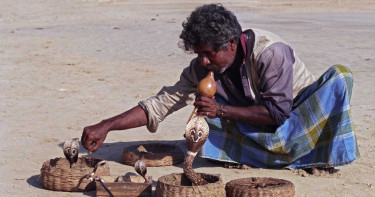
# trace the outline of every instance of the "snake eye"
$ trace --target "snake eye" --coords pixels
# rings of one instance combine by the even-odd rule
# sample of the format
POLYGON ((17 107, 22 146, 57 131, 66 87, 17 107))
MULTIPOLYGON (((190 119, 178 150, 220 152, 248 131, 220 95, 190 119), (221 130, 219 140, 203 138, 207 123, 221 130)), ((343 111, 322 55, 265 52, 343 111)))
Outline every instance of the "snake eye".
POLYGON ((195 130, 193 128, 190 132, 191 135, 194 135, 195 134, 195 130))

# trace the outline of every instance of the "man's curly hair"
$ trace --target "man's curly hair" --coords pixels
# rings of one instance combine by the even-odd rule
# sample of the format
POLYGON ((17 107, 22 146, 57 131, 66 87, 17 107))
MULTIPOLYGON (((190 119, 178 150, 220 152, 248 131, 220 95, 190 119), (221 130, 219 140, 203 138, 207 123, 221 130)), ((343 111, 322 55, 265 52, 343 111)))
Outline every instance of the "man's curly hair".
POLYGON ((232 39, 238 40, 240 38, 242 31, 241 27, 237 20, 236 16, 230 11, 225 8, 220 4, 208 4, 197 8, 191 14, 182 24, 183 28, 180 38, 182 39, 182 46, 180 46, 186 50, 184 51, 191 51, 201 43, 206 44, 211 47, 216 51, 226 46, 227 43, 232 39))

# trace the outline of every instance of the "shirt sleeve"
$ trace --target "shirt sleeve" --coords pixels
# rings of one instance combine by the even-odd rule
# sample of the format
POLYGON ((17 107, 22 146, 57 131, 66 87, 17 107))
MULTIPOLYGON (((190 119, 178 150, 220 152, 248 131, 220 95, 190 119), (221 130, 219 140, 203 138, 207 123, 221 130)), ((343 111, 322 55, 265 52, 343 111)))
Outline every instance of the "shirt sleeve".
POLYGON ((262 99, 264 105, 267 109, 278 125, 282 125, 285 121, 290 116, 290 112, 293 104, 293 65, 295 61, 295 58, 293 54, 293 50, 287 45, 281 42, 277 42, 266 48, 262 53, 258 61, 258 69, 260 88, 260 95, 262 99))
POLYGON ((148 121, 147 125, 147 129, 151 132, 156 132, 157 129, 160 122, 164 120, 167 116, 180 109, 188 105, 193 103, 196 96, 195 94, 198 81, 194 68, 196 67, 196 60, 194 59, 191 63, 189 67, 185 68, 180 76, 179 81, 175 85, 171 86, 165 86, 159 91, 157 95, 149 98, 145 100, 139 102, 138 104, 145 112, 147 116, 148 121))

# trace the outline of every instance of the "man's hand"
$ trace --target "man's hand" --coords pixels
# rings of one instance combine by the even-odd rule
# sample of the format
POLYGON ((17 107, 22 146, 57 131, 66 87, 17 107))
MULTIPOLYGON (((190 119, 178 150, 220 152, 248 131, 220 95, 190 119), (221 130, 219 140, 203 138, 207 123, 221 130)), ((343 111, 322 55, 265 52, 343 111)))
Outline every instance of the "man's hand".
POLYGON ((104 121, 94 125, 85 127, 83 130, 82 136, 81 138, 81 142, 84 148, 86 148, 89 152, 89 154, 93 154, 91 153, 96 152, 103 143, 106 138, 108 131, 109 133, 109 129, 106 125, 104 121))
POLYGON ((215 118, 217 117, 218 103, 216 103, 215 99, 203 95, 199 95, 196 99, 194 103, 194 106, 198 108, 197 114, 202 115, 209 117, 207 118, 215 118))

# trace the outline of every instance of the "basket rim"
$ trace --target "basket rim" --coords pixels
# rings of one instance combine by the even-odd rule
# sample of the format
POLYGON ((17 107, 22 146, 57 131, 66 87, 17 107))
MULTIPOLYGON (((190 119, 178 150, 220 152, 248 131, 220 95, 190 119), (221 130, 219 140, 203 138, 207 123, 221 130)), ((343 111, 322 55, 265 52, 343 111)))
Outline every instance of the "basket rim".
POLYGON ((226 183, 227 184, 235 184, 239 186, 247 186, 250 184, 242 184, 237 182, 237 181, 248 180, 256 178, 257 179, 261 179, 270 180, 279 181, 283 183, 287 183, 283 186, 288 185, 294 185, 291 181, 284 179, 269 177, 245 177, 247 178, 242 178, 234 179, 226 183))
POLYGON ((295 194, 295 187, 293 183, 291 181, 283 179, 270 177, 247 177, 245 178, 241 178, 232 180, 226 183, 225 188, 227 196, 238 196, 239 194, 243 195, 246 194, 252 196, 252 195, 257 196, 261 194, 266 194, 269 196, 281 196, 279 197, 294 196, 295 194), (261 179, 262 182, 269 180, 269 181, 273 181, 280 182, 280 184, 274 184, 264 187, 260 185, 262 187, 258 187, 260 182, 256 183, 257 179, 261 179), (251 182, 244 184, 240 184, 241 180, 249 181, 251 182), (253 187, 250 183, 254 183, 257 184, 253 187))
MULTIPOLYGON (((64 160, 68 162, 68 160, 66 158, 62 157, 57 157, 55 158, 54 158, 47 160, 44 162, 43 163, 41 170, 45 168, 45 167, 48 168, 62 169, 64 170, 63 168, 59 168, 55 166, 59 160, 64 160), (53 164, 52 166, 51 163, 52 161, 56 162, 54 166, 53 164)), ((78 157, 78 158, 77 162, 78 161, 82 159, 86 160, 84 161, 88 161, 92 160, 96 163, 99 163, 100 161, 104 161, 104 159, 93 157, 78 157)), ((93 166, 92 166, 93 169, 95 167, 93 166)), ((107 163, 104 165, 108 165, 107 163)), ((91 166, 89 167, 90 168, 92 167, 91 166)))
POLYGON ((198 173, 202 175, 204 174, 218 178, 214 182, 203 185, 199 185, 195 186, 185 185, 182 181, 180 186, 178 182, 180 181, 178 176, 182 176, 185 174, 183 173, 174 173, 168 174, 163 176, 158 179, 155 191, 155 197, 170 196, 197 196, 201 197, 210 196, 216 196, 225 197, 226 193, 225 186, 222 180, 221 175, 217 174, 198 173), (172 176, 177 176, 177 177, 170 177, 172 178, 170 183, 159 180, 164 178, 162 177, 172 176), (175 178, 177 178, 177 184, 173 184, 175 178))
POLYGON ((171 174, 164 175, 160 177, 159 176, 158 183, 159 181, 163 184, 167 184, 165 185, 180 187, 189 188, 208 187, 206 186, 216 184, 220 184, 224 185, 222 180, 221 175, 217 174, 200 173, 196 173, 202 175, 210 176, 214 177, 218 179, 217 181, 212 183, 208 183, 204 185, 190 186, 179 186, 171 184, 168 184, 160 181, 160 179, 166 177, 166 176, 175 175, 179 175, 183 176, 185 174, 183 173, 173 173, 171 174))

